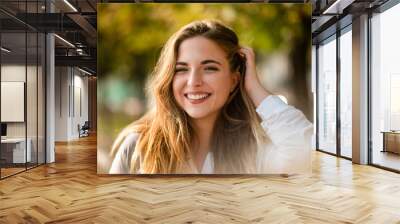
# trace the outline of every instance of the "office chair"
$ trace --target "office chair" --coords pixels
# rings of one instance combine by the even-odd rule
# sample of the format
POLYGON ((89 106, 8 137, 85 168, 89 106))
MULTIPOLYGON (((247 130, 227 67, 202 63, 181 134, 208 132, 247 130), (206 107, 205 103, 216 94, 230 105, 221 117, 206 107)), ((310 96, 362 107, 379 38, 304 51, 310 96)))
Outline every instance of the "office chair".
POLYGON ((82 137, 87 137, 89 135, 88 131, 89 133, 90 126, 89 121, 85 121, 84 125, 83 126, 79 128, 79 124, 78 126, 79 132, 79 138, 82 137))

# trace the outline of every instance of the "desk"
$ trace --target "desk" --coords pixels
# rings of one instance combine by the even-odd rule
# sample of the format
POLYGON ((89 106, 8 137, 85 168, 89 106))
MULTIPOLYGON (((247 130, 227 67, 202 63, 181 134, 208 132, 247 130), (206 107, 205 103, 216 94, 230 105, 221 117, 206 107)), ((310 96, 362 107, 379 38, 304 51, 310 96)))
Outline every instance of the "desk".
POLYGON ((398 154, 400 154, 400 131, 384 131, 380 132, 383 133, 383 148, 382 152, 390 152, 398 154))
POLYGON ((32 142, 30 138, 27 138, 27 143, 28 141, 26 153, 25 155, 25 138, 4 138, 6 139, 1 139, 1 148, 2 152, 1 153, 2 159, 6 159, 6 163, 20 163, 31 162, 31 148, 32 142))

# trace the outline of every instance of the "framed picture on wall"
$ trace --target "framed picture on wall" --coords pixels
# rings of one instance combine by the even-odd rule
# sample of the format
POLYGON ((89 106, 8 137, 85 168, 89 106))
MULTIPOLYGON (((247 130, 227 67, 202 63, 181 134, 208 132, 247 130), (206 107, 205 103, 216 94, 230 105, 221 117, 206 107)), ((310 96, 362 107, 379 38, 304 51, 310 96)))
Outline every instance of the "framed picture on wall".
POLYGON ((98 62, 99 66, 98 85, 98 173, 103 174, 257 174, 306 173, 311 171, 311 139, 313 128, 309 120, 312 116, 312 94, 306 81, 311 69, 311 8, 309 4, 198 4, 194 3, 170 4, 151 3, 147 4, 98 4, 98 62), (296 75, 305 76, 299 79, 296 75))

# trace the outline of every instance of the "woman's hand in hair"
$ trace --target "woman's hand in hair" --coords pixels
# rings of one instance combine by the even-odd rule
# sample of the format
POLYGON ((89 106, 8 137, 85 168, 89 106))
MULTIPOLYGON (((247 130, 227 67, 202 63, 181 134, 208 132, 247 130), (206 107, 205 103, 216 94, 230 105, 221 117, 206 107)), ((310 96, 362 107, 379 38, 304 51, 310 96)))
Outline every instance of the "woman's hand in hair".
POLYGON ((255 60, 255 54, 252 48, 248 47, 243 47, 240 49, 240 53, 246 58, 246 68, 244 80, 244 85, 247 93, 252 100, 254 104, 256 107, 261 103, 263 99, 264 99, 271 94, 261 85, 261 83, 258 78, 255 60))

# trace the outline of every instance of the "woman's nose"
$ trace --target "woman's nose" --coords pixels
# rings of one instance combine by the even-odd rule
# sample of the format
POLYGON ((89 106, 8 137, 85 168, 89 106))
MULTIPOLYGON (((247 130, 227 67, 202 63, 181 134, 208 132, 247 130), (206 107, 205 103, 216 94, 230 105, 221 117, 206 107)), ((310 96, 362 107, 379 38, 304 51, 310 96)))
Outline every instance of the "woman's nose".
POLYGON ((193 69, 190 73, 188 78, 187 83, 189 86, 198 86, 202 85, 203 81, 202 79, 202 75, 195 69, 193 69))

